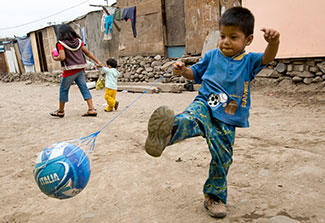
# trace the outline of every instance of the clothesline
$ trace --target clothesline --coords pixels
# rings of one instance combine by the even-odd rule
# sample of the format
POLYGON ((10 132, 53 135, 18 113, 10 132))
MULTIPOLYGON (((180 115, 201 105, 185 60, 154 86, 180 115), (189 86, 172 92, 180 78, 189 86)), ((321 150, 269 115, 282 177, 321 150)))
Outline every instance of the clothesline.
POLYGON ((118 27, 119 32, 120 30, 118 26, 115 22, 116 21, 124 20, 127 21, 131 20, 131 24, 134 38, 136 38, 137 33, 136 32, 136 6, 132 6, 134 7, 126 8, 115 8, 113 13, 111 13, 105 8, 107 7, 102 7, 106 14, 105 19, 105 33, 108 34, 109 29, 112 34, 112 32, 113 24, 118 27))
MULTIPOLYGON (((128 8, 121 8, 113 6, 96 5, 90 4, 90 6, 97 7, 102 7, 107 16, 104 19, 105 34, 108 34, 109 29, 112 34, 113 23, 115 25, 119 32, 121 30, 120 28, 115 21, 118 21, 123 20, 127 21, 131 20, 131 24, 134 38, 136 38, 137 33, 136 32, 136 6, 135 6, 128 8), (109 11, 108 11, 106 7, 108 7, 114 10, 113 16, 109 11)), ((112 38, 110 37, 105 37, 104 39, 108 40, 112 38)))

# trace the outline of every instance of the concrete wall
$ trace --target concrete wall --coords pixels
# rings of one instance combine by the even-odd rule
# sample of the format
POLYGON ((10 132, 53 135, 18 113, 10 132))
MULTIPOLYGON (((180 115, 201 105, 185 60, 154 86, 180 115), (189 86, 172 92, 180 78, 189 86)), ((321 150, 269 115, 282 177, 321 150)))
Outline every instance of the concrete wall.
POLYGON ((324 14, 325 4, 325 0, 313 0, 309 1, 303 0, 284 0, 243 0, 242 2, 243 6, 249 8, 254 13, 256 22, 255 25, 255 38, 251 47, 248 48, 249 51, 262 52, 264 51, 266 43, 260 30, 263 27, 271 27, 278 30, 281 35, 281 40, 280 47, 277 58, 289 58, 312 57, 321 57, 325 56, 325 46, 324 42, 325 36, 325 32, 324 28, 325 20, 324 14))

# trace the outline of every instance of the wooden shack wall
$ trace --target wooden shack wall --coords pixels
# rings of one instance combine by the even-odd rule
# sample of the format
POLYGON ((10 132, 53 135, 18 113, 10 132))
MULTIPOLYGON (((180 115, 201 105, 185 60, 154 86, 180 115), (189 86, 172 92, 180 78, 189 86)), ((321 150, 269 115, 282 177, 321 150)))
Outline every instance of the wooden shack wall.
POLYGON ((119 0, 116 5, 121 8, 127 8, 131 7, 136 6, 136 25, 137 35, 135 39, 133 36, 131 22, 121 21, 117 21, 117 23, 121 28, 119 39, 119 56, 132 56, 139 55, 148 56, 161 55, 165 55, 165 29, 163 25, 162 16, 162 7, 161 0, 119 0))
POLYGON ((193 0, 184 0, 185 2, 184 8, 185 12, 185 16, 186 38, 185 42, 186 44, 186 53, 194 55, 201 53, 205 39, 208 35, 210 31, 214 31, 219 30, 219 24, 218 24, 220 16, 220 7, 219 0, 199 0, 201 1, 193 0))
POLYGON ((112 40, 103 40, 103 36, 104 34, 101 30, 101 22, 103 13, 102 10, 91 12, 85 16, 78 18, 68 24, 81 36, 81 28, 84 27, 86 28, 86 32, 87 48, 91 52, 103 63, 110 57, 118 57, 118 53, 119 33, 115 26, 113 29, 112 40))
POLYGON ((61 66, 60 67, 60 62, 56 61, 52 59, 52 51, 56 46, 57 41, 55 32, 53 27, 51 26, 52 27, 48 27, 42 30, 43 44, 45 56, 47 64, 48 71, 51 72, 56 70, 60 70, 61 66))

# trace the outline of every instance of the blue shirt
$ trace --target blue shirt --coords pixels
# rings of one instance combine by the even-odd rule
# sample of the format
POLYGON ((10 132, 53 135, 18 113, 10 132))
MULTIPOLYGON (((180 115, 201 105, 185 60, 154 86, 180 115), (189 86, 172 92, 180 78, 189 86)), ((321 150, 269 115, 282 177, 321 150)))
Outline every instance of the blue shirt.
POLYGON ((199 62, 190 67, 193 70, 195 82, 202 85, 195 100, 199 100, 205 103, 209 107, 213 117, 225 123, 239 127, 249 127, 248 116, 249 118, 250 98, 250 82, 254 79, 258 72, 264 68, 262 61, 263 53, 250 53, 246 54, 245 51, 234 57, 227 57, 223 55, 219 49, 213 49, 206 53, 199 62))

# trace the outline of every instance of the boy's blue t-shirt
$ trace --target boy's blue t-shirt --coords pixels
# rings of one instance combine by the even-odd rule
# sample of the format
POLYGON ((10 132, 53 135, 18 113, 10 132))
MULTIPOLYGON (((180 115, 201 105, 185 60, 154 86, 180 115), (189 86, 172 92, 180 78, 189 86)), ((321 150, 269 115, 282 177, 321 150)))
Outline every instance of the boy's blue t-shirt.
POLYGON ((195 100, 199 100, 207 104, 211 111, 213 117, 228 124, 240 127, 249 127, 248 116, 249 118, 249 109, 251 104, 250 97, 250 83, 255 77, 264 67, 262 64, 263 53, 249 53, 247 54, 244 52, 234 57, 225 57, 219 49, 213 49, 206 53, 199 62, 190 67, 193 70, 195 82, 202 85, 195 100))

